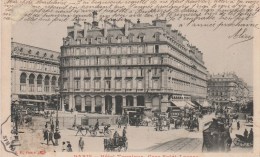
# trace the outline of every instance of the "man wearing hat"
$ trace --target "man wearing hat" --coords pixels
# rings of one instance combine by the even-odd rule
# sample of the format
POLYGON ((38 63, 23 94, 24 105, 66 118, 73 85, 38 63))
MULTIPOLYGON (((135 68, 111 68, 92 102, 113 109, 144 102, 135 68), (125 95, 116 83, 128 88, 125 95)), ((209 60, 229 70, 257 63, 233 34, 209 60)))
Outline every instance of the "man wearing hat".
POLYGON ((83 152, 84 148, 84 141, 82 137, 81 136, 78 144, 79 146, 79 151, 82 152, 83 152))
POLYGON ((58 146, 58 139, 60 139, 61 138, 60 133, 56 127, 56 129, 54 135, 55 142, 55 146, 58 146))

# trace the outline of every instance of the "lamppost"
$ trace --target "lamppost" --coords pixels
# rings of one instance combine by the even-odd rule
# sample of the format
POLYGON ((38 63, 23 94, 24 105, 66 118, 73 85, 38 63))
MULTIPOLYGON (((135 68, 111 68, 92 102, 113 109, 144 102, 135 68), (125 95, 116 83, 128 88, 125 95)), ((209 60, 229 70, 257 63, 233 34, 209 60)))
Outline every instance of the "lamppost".
POLYGON ((11 145, 14 146, 19 146, 21 145, 19 139, 18 132, 19 134, 18 129, 18 122, 19 118, 18 113, 18 107, 19 103, 17 100, 13 102, 12 105, 12 119, 14 123, 14 128, 13 128, 11 133, 14 134, 14 140, 13 140, 11 145))
POLYGON ((54 91, 58 94, 56 94, 57 98, 56 101, 57 99, 56 103, 57 101, 56 106, 56 129, 59 129, 59 122, 58 117, 58 113, 60 102, 60 94, 58 89, 57 89, 54 91))

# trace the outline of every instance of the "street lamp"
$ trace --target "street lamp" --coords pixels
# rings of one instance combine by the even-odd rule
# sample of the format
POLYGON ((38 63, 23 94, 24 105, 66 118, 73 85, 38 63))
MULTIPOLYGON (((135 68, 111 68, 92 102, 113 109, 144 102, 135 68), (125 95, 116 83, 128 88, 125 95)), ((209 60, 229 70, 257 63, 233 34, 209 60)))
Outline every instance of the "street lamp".
POLYGON ((55 91, 57 94, 57 99, 56 103, 57 101, 56 106, 56 129, 59 129, 59 122, 58 117, 58 113, 60 102, 60 94, 58 89, 55 90, 55 91))
POLYGON ((13 109, 12 107, 12 112, 13 118, 12 116, 14 124, 15 125, 11 132, 13 135, 14 133, 14 140, 13 140, 11 145, 14 146, 19 146, 21 145, 19 140, 18 131, 18 122, 19 118, 18 113, 18 107, 19 103, 17 100, 13 102, 12 105, 13 109))

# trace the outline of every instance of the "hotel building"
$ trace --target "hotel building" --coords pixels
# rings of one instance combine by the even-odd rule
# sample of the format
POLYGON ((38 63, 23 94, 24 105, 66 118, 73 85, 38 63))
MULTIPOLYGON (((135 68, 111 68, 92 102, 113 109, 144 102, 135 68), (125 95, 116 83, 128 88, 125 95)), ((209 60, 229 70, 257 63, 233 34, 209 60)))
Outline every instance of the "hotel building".
POLYGON ((62 102, 67 110, 74 109, 83 112, 97 112, 104 113, 109 110, 114 114, 122 114, 122 108, 129 106, 144 106, 150 108, 158 108, 164 111, 175 102, 195 99, 205 99, 207 94, 207 85, 206 81, 207 71, 203 59, 203 53, 197 48, 191 45, 187 39, 177 30, 172 30, 172 24, 167 24, 166 20, 155 19, 151 23, 142 23, 139 19, 136 24, 126 18, 123 28, 116 25, 116 22, 103 21, 103 26, 101 29, 97 20, 97 12, 93 12, 93 19, 92 23, 84 22, 83 27, 77 20, 73 26, 67 26, 67 35, 63 40, 63 44, 61 47, 61 72, 60 70, 62 102))

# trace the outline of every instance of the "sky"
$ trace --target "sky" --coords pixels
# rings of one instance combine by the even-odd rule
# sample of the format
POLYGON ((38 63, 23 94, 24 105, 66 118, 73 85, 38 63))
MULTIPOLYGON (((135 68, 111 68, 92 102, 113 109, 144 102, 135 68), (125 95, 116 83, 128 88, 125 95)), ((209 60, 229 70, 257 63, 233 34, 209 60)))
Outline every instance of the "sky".
MULTIPOLYGON (((229 47, 229 46, 238 41, 233 39, 230 39, 227 37, 233 34, 238 30, 234 30, 234 28, 220 28, 214 31, 212 28, 184 27, 178 27, 177 23, 169 22, 169 24, 172 24, 173 28, 179 30, 182 34, 186 36, 190 43, 200 49, 203 54, 203 58, 206 66, 210 74, 215 74, 225 72, 234 72, 245 81, 248 85, 253 86, 253 40, 245 42, 229 47)), ((20 21, 12 23, 12 35, 13 41, 56 51, 60 51, 60 46, 62 46, 62 38, 67 36, 67 26, 73 25, 73 21, 68 22, 64 23, 60 22, 56 22, 51 24, 40 22, 36 23, 32 23, 20 21)), ((141 22, 146 22, 151 23, 151 19, 145 18, 147 19, 141 19, 141 22)), ((135 22, 138 20, 134 17, 131 21, 135 22)), ((123 26, 123 24, 119 22, 118 26, 123 26)), ((93 22, 90 18, 88 22, 93 22)), ((83 21, 79 22, 83 25, 83 21)))

